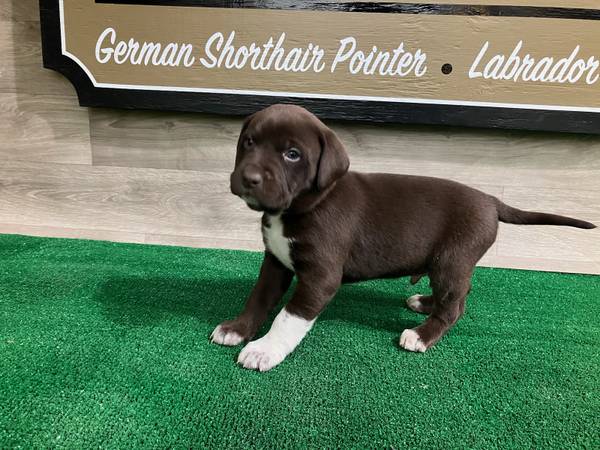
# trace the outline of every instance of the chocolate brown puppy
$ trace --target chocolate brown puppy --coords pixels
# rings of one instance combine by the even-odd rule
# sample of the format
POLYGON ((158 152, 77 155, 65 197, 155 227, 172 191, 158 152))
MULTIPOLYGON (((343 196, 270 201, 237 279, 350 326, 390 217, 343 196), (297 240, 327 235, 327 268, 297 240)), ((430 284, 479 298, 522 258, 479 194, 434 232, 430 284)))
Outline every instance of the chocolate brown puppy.
POLYGON ((348 172, 349 161, 345 148, 333 131, 305 109, 289 105, 273 105, 246 118, 239 138, 234 170, 231 176, 231 191, 245 201, 251 209, 263 212, 262 231, 266 249, 258 280, 242 312, 236 319, 222 323, 213 331, 212 340, 218 344, 235 345, 251 339, 290 286, 293 276, 297 276, 297 286, 288 304, 280 311, 266 335, 247 344, 240 353, 238 363, 249 369, 268 370, 280 363, 301 341, 342 283, 377 278, 412 276, 413 281, 428 274, 432 290, 432 295, 411 297, 407 301, 408 308, 429 315, 420 326, 402 331, 399 345, 409 351, 424 352, 438 341, 463 314, 475 265, 496 239, 498 223, 561 225, 591 229, 595 225, 579 220, 551 214, 523 211, 510 207, 494 197, 456 182, 428 177, 348 172))

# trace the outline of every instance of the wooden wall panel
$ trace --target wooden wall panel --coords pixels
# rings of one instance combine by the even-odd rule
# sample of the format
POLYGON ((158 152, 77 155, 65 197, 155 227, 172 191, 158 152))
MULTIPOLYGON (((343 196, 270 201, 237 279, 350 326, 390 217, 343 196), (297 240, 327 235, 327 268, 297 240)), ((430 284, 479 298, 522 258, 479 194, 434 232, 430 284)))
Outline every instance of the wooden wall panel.
POLYGON ((230 171, 233 165, 237 137, 241 127, 241 119, 218 116, 187 113, 132 111, 109 109, 90 109, 91 138, 94 164, 112 166, 191 170, 230 171))
POLYGON ((0 4, 0 21, 38 21, 39 17, 38 0, 3 0, 0 4))
POLYGON ((61 96, 22 94, 0 93, 0 157, 3 161, 10 160, 33 161, 53 163, 86 164, 91 164, 91 155, 89 133, 89 123, 87 112, 73 104, 74 98, 70 96, 66 97, 61 96))
POLYGON ((5 234, 17 234, 31 236, 50 237, 74 239, 82 239, 103 240, 115 242, 134 243, 145 243, 145 235, 142 233, 135 233, 112 230, 104 230, 84 228, 76 228, 60 226, 55 227, 44 225, 27 225, 11 223, 0 223, 0 233, 5 234))
POLYGON ((470 184, 487 185, 545 187, 549 188, 599 190, 600 158, 600 136, 475 130, 446 128, 387 126, 359 126, 345 125, 336 129, 350 150, 353 157, 351 167, 357 170, 390 172, 443 177, 470 184))
MULTIPOLYGON (((39 21, 0 21, 0 66, 0 92, 21 93, 36 95, 42 94, 67 95, 76 98, 74 89, 70 82, 61 75, 42 68, 40 30, 39 21)), ((78 103, 74 99, 74 104, 78 103)))
MULTIPOLYGON (((587 190, 600 190, 600 136, 478 130, 456 128, 328 122, 345 144, 351 156, 351 166, 353 170, 407 173, 450 178, 462 182, 481 185, 523 186, 571 189, 575 186, 587 190)), ((93 164, 138 167, 195 170, 232 171, 237 138, 242 120, 207 115, 178 113, 162 113, 98 109, 90 112, 93 164)))
POLYGON ((45 161, 58 163, 91 164, 91 155, 89 133, 89 121, 87 110, 79 107, 73 87, 64 77, 51 71, 42 69, 39 18, 37 2, 29 0, 19 1, 14 0, 1 3, 0 12, 0 111, 0 159, 7 160, 45 161))
POLYGON ((245 204, 229 193, 228 174, 223 173, 87 166, 23 162, 5 162, 0 168, 1 191, 0 200, 0 223, 18 223, 28 226, 44 225, 49 227, 82 229, 134 233, 205 237, 236 240, 246 240, 259 234, 259 216, 248 209, 245 204))
MULTIPOLYGON (((497 242, 499 256, 511 258, 545 259, 549 260, 587 263, 594 269, 600 273, 600 228, 592 230, 582 230, 568 227, 524 226, 504 225, 500 231, 500 237, 497 242)), ((504 193, 504 200, 511 205, 522 208, 531 208, 554 213, 581 217, 596 224, 600 224, 600 191, 594 191, 557 189, 506 187, 504 193)))

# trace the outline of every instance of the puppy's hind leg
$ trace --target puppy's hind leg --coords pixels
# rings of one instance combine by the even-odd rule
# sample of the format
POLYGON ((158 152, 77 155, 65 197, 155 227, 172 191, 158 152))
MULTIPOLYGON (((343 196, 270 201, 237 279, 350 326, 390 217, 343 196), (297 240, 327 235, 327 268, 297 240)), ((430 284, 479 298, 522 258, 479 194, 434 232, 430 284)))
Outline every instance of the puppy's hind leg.
POLYGON ((431 313, 424 323, 415 328, 403 330, 400 340, 400 346, 409 351, 423 352, 435 344, 456 322, 464 312, 466 297, 470 290, 473 267, 450 267, 446 266, 445 270, 440 267, 436 268, 430 275, 433 292, 431 298, 431 313))
MULTIPOLYGON (((416 294, 406 299, 406 304, 408 308, 416 312, 426 314, 430 314, 432 310, 433 306, 433 296, 425 296, 420 294, 416 294)), ((426 274, 420 274, 418 275, 414 275, 410 277, 410 284, 413 285, 417 284, 426 274)))
POLYGON ((410 284, 413 285, 417 284, 420 280, 422 278, 427 274, 420 274, 418 275, 412 275, 410 278, 410 284))
POLYGON ((432 295, 426 296, 420 294, 416 294, 406 299, 406 304, 408 308, 415 312, 425 314, 429 314, 433 311, 434 299, 432 295))

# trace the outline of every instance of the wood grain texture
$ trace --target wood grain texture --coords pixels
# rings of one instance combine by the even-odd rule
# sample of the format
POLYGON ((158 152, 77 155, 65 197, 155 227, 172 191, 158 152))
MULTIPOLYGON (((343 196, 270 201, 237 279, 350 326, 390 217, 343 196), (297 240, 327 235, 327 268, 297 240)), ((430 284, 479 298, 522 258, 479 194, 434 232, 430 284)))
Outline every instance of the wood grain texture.
POLYGON ((0 93, 0 157, 3 161, 12 160, 33 161, 53 163, 91 164, 91 151, 89 133, 89 123, 87 111, 77 106, 73 97, 67 96, 40 95, 0 93))
POLYGON ((303 6, 317 3, 317 7, 322 5, 349 4, 356 3, 360 4, 371 3, 384 3, 440 5, 482 5, 497 6, 499 5, 516 6, 552 7, 573 8, 585 8, 596 9, 598 5, 595 0, 470 0, 430 0, 419 2, 412 0, 371 0, 367 2, 363 0, 318 0, 314 1, 304 0, 299 1, 287 0, 238 0, 234 1, 226 0, 211 0, 209 1, 201 0, 95 0, 99 3, 105 3, 164 4, 181 2, 184 3, 201 5, 206 4, 219 4, 225 7, 261 7, 266 8, 274 6, 278 4, 282 7, 294 8, 300 4, 303 6))
MULTIPOLYGON (((600 268, 600 227, 593 230, 581 230, 568 227, 503 225, 500 231, 500 236, 497 244, 498 250, 498 256, 515 258, 544 259, 590 263, 591 267, 600 268)), ((505 189, 504 196, 504 201, 518 208, 545 211, 575 217, 592 222, 600 226, 600 193, 596 191, 585 191, 580 189, 576 191, 555 189, 531 189, 514 187, 505 189)))
POLYGON ((134 243, 145 243, 145 235, 138 233, 131 233, 119 231, 92 229, 80 229, 64 227, 56 227, 28 225, 4 223, 0 223, 0 233, 5 234, 14 234, 32 236, 79 239, 102 240, 115 242, 134 243))
POLYGON ((90 130, 94 165, 137 167, 225 172, 230 171, 234 163, 236 142, 241 126, 241 119, 211 115, 186 113, 134 111, 93 108, 90 112, 90 130))
POLYGON ((96 230, 124 231, 128 233, 157 234, 191 236, 208 236, 216 238, 245 240, 259 232, 259 216, 251 212, 244 203, 230 194, 227 174, 205 172, 120 168, 21 162, 7 162, 0 167, 0 223, 96 230))
MULTIPOLYGON (((590 135, 553 134, 532 132, 476 130, 460 128, 353 123, 327 121, 329 125, 337 132, 349 151, 352 170, 403 173, 443 177, 470 184, 484 185, 545 187, 563 189, 600 190, 600 136, 590 135)), ((136 111, 119 111, 107 109, 92 109, 90 115, 93 164, 106 165, 231 172, 238 135, 242 120, 209 115, 174 113, 152 113, 136 111)))
POLYGON ((89 118, 86 110, 79 107, 73 88, 64 77, 56 73, 42 68, 38 1, 27 0, 20 1, 13 0, 2 4, 0 11, 0 94, 0 158, 7 160, 45 161, 53 163, 91 164, 91 154, 89 134, 89 118))
POLYGON ((187 236, 181 236, 154 234, 146 234, 144 243, 161 245, 191 247, 202 248, 222 248, 239 250, 260 251, 264 251, 264 247, 258 227, 247 239, 236 239, 215 237, 209 235, 187 236))
MULTIPOLYGON (((101 21, 123 19, 119 13, 101 18, 98 14, 106 12, 107 8, 98 8, 97 13, 87 17, 80 1, 70 0, 71 27, 67 37, 67 45, 99 79, 106 83, 117 84, 123 88, 97 88, 91 82, 85 71, 73 60, 63 55, 60 47, 59 0, 42 0, 41 20, 43 25, 44 65, 66 75, 77 88, 80 104, 91 107, 116 107, 132 109, 156 109, 237 115, 245 115, 275 102, 271 95, 240 94, 233 91, 215 93, 186 91, 160 91, 124 88, 143 81, 144 85, 168 84, 193 88, 198 86, 199 79, 186 70, 169 81, 172 70, 160 72, 159 81, 146 80, 147 72, 136 66, 114 79, 115 71, 101 72, 108 68, 94 59, 91 50, 95 44, 84 39, 102 31, 96 28, 101 21), (126 75, 133 75, 136 82, 126 75), (78 24, 83 28, 76 30, 78 24)), ((284 91, 296 97, 278 97, 279 101, 292 102, 309 108, 326 118, 380 122, 439 124, 460 126, 578 132, 583 133, 600 133, 600 116, 591 110, 555 110, 546 108, 543 93, 536 102, 530 97, 535 90, 528 91, 528 103, 539 104, 538 109, 493 107, 485 103, 499 101, 519 105, 523 97, 521 90, 512 91, 508 84, 495 94, 486 83, 461 88, 454 85, 453 93, 461 92, 473 100, 486 102, 473 105, 390 102, 373 99, 363 100, 308 98, 294 87, 284 91), (508 97, 499 99, 504 93, 510 93, 508 97)), ((232 89, 272 90, 274 83, 268 83, 247 71, 242 75, 246 82, 239 85, 240 77, 231 72, 207 73, 201 85, 232 89)), ((596 11, 572 10, 569 14, 561 8, 554 8, 549 17, 584 18, 576 31, 582 31, 581 40, 593 42, 595 35, 589 19, 600 20, 600 13, 596 11)), ((472 25, 469 17, 447 15, 447 32, 457 33, 455 37, 446 39, 462 42, 461 48, 475 50, 474 41, 464 41, 464 34, 456 31, 472 25)), ((263 15, 265 11, 235 11, 241 24, 247 25, 251 31, 266 26, 263 15)), ((157 19, 168 24, 183 22, 191 18, 182 8, 165 8, 157 19)), ((553 41, 557 46, 570 45, 563 40, 554 41, 555 35, 534 18, 532 25, 523 27, 540 36, 541 42, 553 41)), ((274 15, 271 27, 277 28, 287 15, 286 29, 292 30, 298 24, 293 11, 268 11, 274 15)), ((312 11, 313 16, 307 23, 308 27, 321 20, 321 32, 328 34, 333 22, 323 21, 321 11, 312 11)), ((354 24, 338 25, 343 33, 348 27, 358 30, 365 25, 360 15, 347 14, 347 21, 356 20, 354 24)), ((430 22, 431 32, 425 32, 427 36, 439 31, 439 23, 434 16, 423 14, 416 22, 430 22)), ((349 94, 339 82, 329 83, 328 87, 322 86, 321 93, 349 94)), ((285 85, 306 88, 306 81, 296 79, 296 74, 286 73, 285 85)), ((381 91, 408 99, 416 91, 405 87, 394 93, 384 87, 381 91)), ((381 20, 387 15, 387 26, 392 30, 398 29, 393 14, 376 14, 381 20)), ((490 15, 503 16, 503 10, 511 7, 484 7, 490 15)), ((568 102, 576 97, 563 91, 556 91, 551 95, 568 102)), ((545 12, 524 11, 516 12, 512 16, 548 16, 545 12)), ((595 92, 591 91, 586 95, 578 96, 589 107, 595 107, 595 102, 590 100, 595 92)), ((175 29, 204 30, 196 21, 183 28, 175 29)), ((454 56, 466 64, 472 64, 466 53, 454 56)), ((478 7, 468 7, 465 15, 480 14, 478 7)), ((493 33, 490 27, 489 33, 504 36, 508 33, 499 27, 493 33)), ((572 25, 573 20, 562 20, 563 25, 572 25)), ((452 47, 443 52, 445 56, 457 47, 452 47)), ((141 7, 128 5, 129 12, 141 7)), ((112 5, 118 9, 123 7, 124 14, 126 5, 112 5)), ((292 7, 296 8, 295 2, 285 2, 292 7)), ((216 17, 205 25, 210 28, 216 17)), ((421 26, 411 32, 416 35, 421 26)), ((94 3, 90 1, 88 8, 94 7, 94 3)), ((437 75, 446 81, 445 75, 437 75)), ((371 95, 371 89, 363 87, 371 95)), ((437 97, 428 95, 429 100, 437 97)), ((565 31, 567 36, 574 33, 565 31)))
POLYGON ((512 257, 500 256, 495 257, 481 262, 480 266, 489 267, 506 268, 524 270, 531 270, 551 272, 573 273, 577 273, 593 275, 600 275, 600 265, 595 262, 589 262, 566 260, 554 259, 546 257, 542 258, 512 257))
POLYGON ((25 93, 34 95, 43 94, 64 95, 76 98, 74 88, 64 76, 53 71, 42 69, 42 60, 40 26, 38 21, 0 21, 0 67, 0 92, 7 93, 25 93))
POLYGON ((5 21, 39 21, 39 4, 38 0, 3 0, 0 4, 0 22, 5 21))
POLYGON ((487 0, 467 2, 463 0, 423 2, 407 1, 388 1, 382 0, 368 1, 352 0, 348 1, 340 0, 237 0, 233 2, 229 0, 96 0, 96 3, 147 6, 174 6, 224 8, 267 9, 309 10, 370 13, 438 14, 455 15, 491 15, 519 17, 548 16, 588 18, 587 12, 593 13, 598 7, 590 0, 570 1, 546 0, 487 0))
POLYGON ((596 136, 539 133, 533 132, 472 130, 456 128, 392 126, 336 124, 334 128, 345 143, 351 154, 351 169, 374 172, 406 173, 447 178, 468 184, 485 185, 544 187, 562 189, 600 190, 598 175, 600 171, 600 138, 596 136))

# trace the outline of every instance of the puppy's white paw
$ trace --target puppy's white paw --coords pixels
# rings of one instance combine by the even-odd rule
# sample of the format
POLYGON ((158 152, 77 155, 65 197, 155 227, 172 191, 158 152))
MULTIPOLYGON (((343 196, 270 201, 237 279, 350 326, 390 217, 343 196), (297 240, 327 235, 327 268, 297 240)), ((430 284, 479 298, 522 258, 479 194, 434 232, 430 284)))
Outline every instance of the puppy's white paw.
POLYGON ((423 295, 417 294, 408 298, 406 301, 408 308, 416 312, 422 312, 422 310, 423 306, 421 302, 421 298, 423 298, 423 295))
POLYGON ((225 331, 222 326, 223 325, 218 325, 212 333, 211 336, 211 341, 214 343, 227 346, 234 346, 239 344, 243 341, 243 337, 237 333, 233 331, 225 331))
POLYGON ((263 337, 255 341, 248 343, 242 350, 238 358, 238 363, 247 369, 258 370, 262 372, 269 370, 281 363, 287 355, 285 351, 271 339, 263 337))
POLYGON ((416 352, 425 352, 427 349, 417 332, 412 329, 405 329, 401 335, 399 345, 406 350, 416 352))

